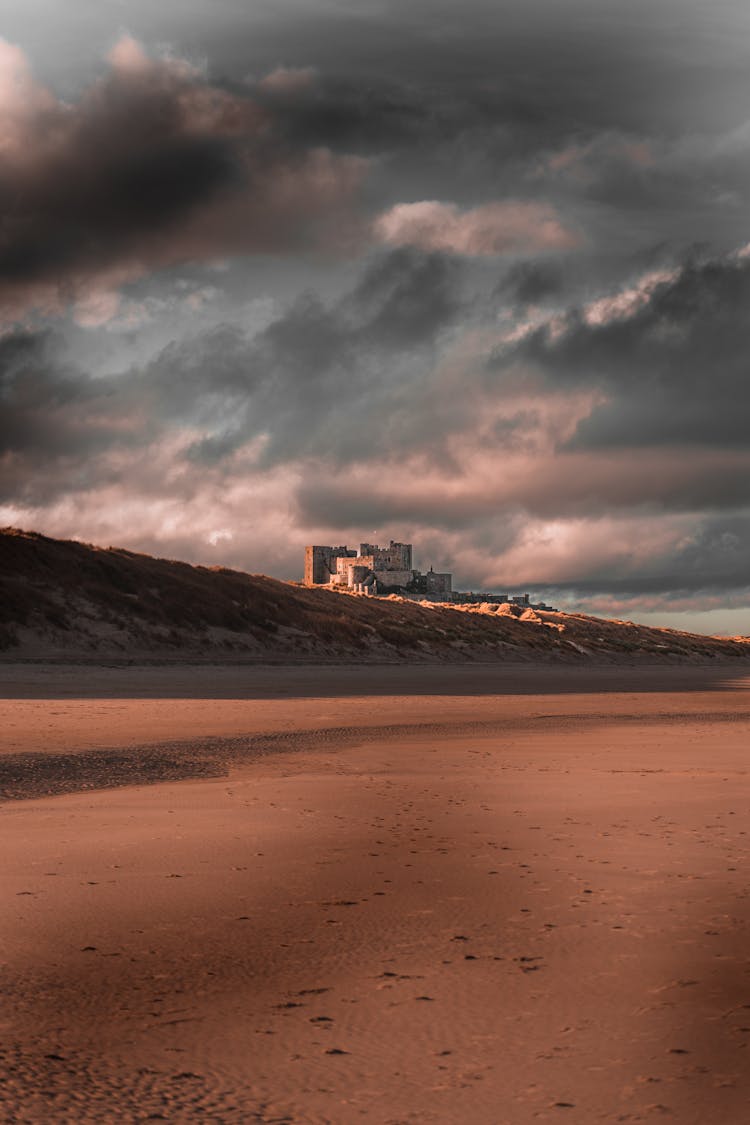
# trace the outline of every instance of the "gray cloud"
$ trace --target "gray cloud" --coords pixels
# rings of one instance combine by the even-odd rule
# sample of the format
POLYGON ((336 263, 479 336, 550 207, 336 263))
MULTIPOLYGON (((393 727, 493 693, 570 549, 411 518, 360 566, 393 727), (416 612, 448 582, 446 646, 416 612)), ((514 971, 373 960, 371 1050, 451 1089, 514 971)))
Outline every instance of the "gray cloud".
POLYGON ((521 307, 543 303, 553 298, 559 299, 563 294, 565 279, 563 268, 558 262, 541 260, 515 263, 498 283, 493 292, 493 297, 513 305, 521 307))
POLYGON ((64 340, 52 333, 17 332, 0 340, 0 386, 4 405, 0 452, 8 457, 5 497, 74 491, 84 483, 74 466, 94 472, 94 455, 123 448, 139 448, 180 427, 201 433, 188 448, 187 459, 197 466, 215 466, 259 437, 264 439, 260 468, 311 455, 343 463, 349 459, 379 455, 423 439, 427 420, 412 408, 425 392, 438 339, 456 320, 463 307, 458 264, 449 258, 402 249, 374 257, 350 292, 328 307, 311 295, 301 297, 268 327, 251 337, 236 325, 221 325, 168 345, 144 367, 95 378, 64 360, 64 340))
POLYGON ((225 398, 232 401, 231 421, 192 447, 191 456, 215 461, 261 435, 267 439, 259 462, 266 467, 293 458, 316 456, 341 464, 350 459, 383 455, 421 440, 428 418, 413 407, 426 393, 439 337, 452 327, 463 307, 458 264, 449 258, 402 249, 375 257, 349 294, 329 307, 310 295, 296 300, 285 314, 249 342, 230 328, 167 350, 150 367, 146 380, 169 404, 174 396, 196 403, 196 394, 186 396, 185 379, 213 410, 217 394, 224 397, 217 410, 225 413, 225 398))
POLYGON ((745 314, 750 298, 750 258, 731 257, 686 265, 674 274, 655 284, 649 296, 626 313, 602 307, 599 322, 581 309, 568 314, 561 328, 545 326, 528 336, 507 354, 496 355, 496 367, 521 360, 532 364, 551 386, 589 385, 599 388, 607 398, 579 423, 567 449, 637 448, 664 445, 748 447, 748 429, 744 423, 750 404, 746 357, 750 354, 750 325, 745 314))
POLYGON ((0 399, 3 408, 0 414, 0 457, 22 453, 35 461, 46 462, 67 454, 82 459, 95 450, 103 450, 129 439, 122 426, 124 410, 123 402, 113 403, 113 383, 93 379, 60 358, 61 340, 48 332, 15 332, 0 339, 0 399))
POLYGON ((656 553, 637 569, 624 557, 621 567, 592 568, 588 574, 584 572, 564 585, 546 584, 547 591, 552 587, 561 595, 576 596, 582 601, 590 597, 603 595, 635 601, 655 594, 664 605, 674 602, 688 602, 698 594, 707 602, 713 597, 720 599, 733 598, 735 604, 742 604, 741 599, 750 596, 750 514, 745 510, 735 514, 706 518, 697 523, 692 533, 673 549, 656 553))

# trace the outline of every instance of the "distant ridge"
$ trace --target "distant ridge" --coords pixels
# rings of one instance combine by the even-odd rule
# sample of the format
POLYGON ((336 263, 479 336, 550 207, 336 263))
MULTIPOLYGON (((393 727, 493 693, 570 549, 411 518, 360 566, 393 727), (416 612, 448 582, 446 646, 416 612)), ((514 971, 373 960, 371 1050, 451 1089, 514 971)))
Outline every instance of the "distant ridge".
POLYGON ((0 530, 0 660, 252 662, 259 663, 317 662, 356 663, 499 661, 630 663, 673 663, 732 662, 750 660, 750 640, 715 638, 585 616, 493 605, 473 606, 422 605, 397 598, 375 599, 338 593, 222 568, 195 566, 115 548, 101 548, 74 541, 52 539, 35 532, 8 528, 0 530))

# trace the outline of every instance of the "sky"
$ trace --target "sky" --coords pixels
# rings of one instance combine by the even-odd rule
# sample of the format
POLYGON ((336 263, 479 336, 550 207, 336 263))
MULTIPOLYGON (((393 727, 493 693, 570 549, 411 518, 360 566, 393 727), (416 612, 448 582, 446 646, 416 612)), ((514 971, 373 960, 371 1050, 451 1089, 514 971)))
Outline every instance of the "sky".
POLYGON ((750 12, 745 4, 688 0, 451 0, 160 0, 0 1, 0 524, 295 580, 301 578, 305 543, 414 542, 416 566, 454 572, 454 588, 533 594, 566 609, 709 632, 750 633, 750 12))

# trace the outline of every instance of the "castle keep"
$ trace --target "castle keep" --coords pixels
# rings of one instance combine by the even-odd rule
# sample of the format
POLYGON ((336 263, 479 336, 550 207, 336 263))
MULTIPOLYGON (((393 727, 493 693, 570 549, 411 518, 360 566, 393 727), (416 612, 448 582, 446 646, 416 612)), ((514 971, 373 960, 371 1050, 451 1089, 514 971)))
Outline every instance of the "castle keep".
POLYGON ((390 541, 388 548, 366 543, 361 544, 358 552, 345 546, 335 547, 314 545, 305 547, 305 585, 327 585, 366 594, 407 593, 444 598, 450 597, 452 588, 452 575, 431 570, 424 574, 412 567, 412 545, 390 541))

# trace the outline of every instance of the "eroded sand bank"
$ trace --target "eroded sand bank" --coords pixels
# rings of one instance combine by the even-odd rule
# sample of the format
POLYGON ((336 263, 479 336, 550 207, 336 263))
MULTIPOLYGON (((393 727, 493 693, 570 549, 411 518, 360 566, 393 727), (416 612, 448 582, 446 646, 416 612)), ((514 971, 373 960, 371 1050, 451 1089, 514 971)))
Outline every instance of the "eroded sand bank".
POLYGON ((110 746, 148 755, 148 741, 177 740, 174 757, 203 753, 224 775, 4 803, 2 948, 4 963, 3 1106, 7 1121, 138 1121, 449 1122, 614 1121, 745 1122, 750 1115, 747 854, 750 829, 747 801, 750 680, 697 670, 619 671, 507 672, 504 680, 443 681, 447 671, 397 668, 343 683, 328 671, 273 669, 266 680, 232 680, 201 702, 197 682, 132 670, 115 684, 117 669, 88 675, 84 700, 65 670, 5 683, 25 700, 4 702, 5 754, 48 746, 64 756, 110 746), (258 734, 285 735, 256 754, 258 734), (221 740, 238 740, 235 754, 221 749, 221 740))

